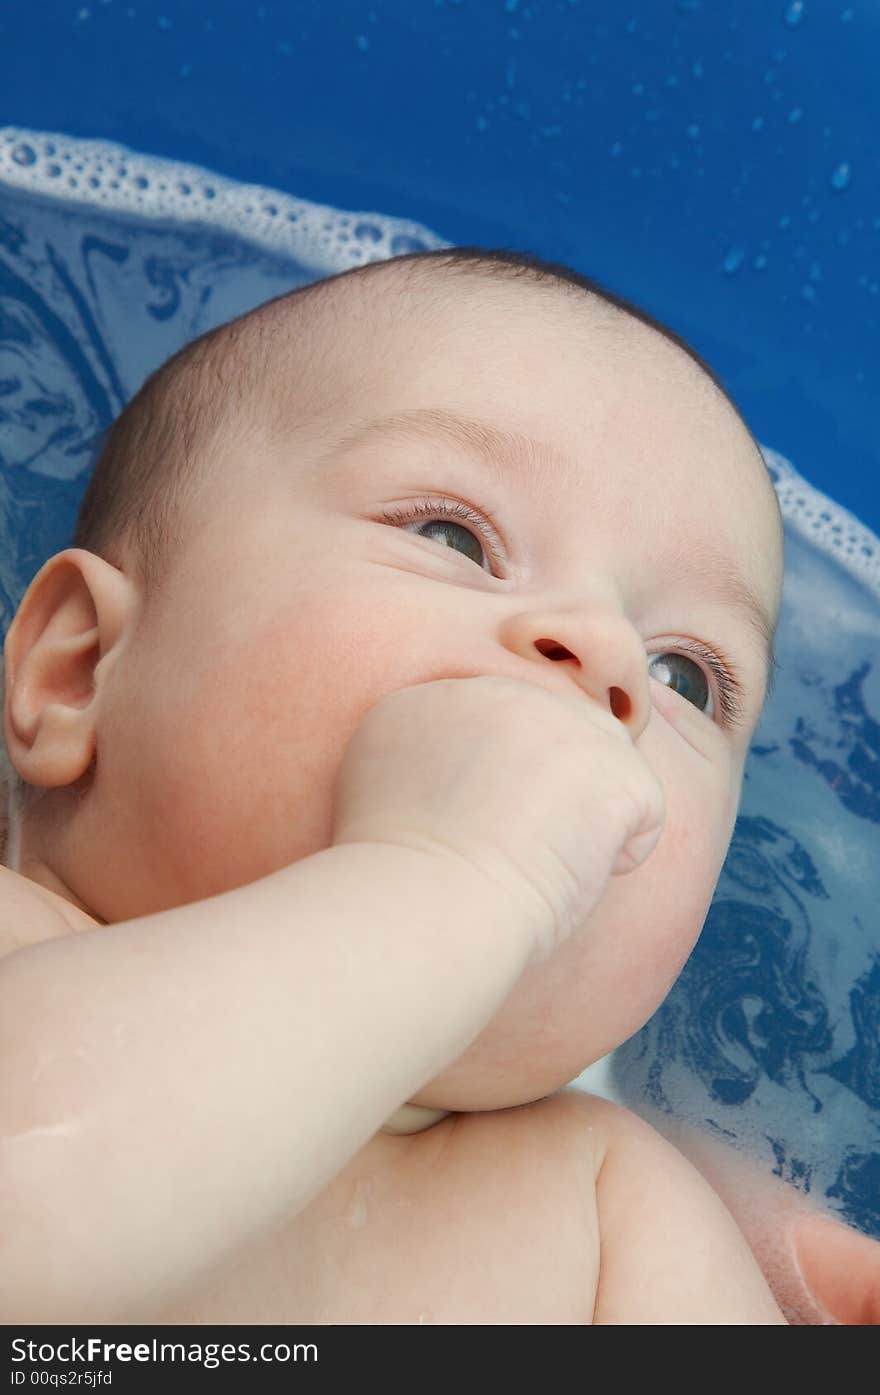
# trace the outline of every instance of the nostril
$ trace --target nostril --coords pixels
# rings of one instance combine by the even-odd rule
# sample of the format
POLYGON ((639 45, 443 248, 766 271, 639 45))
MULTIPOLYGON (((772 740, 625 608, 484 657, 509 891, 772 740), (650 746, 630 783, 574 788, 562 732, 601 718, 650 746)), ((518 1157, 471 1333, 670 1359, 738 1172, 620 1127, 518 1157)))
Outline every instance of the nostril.
POLYGON ((572 659, 580 668, 580 661, 569 651, 565 647, 550 639, 543 638, 535 641, 535 647, 545 656, 554 660, 572 659))
POLYGON ((631 716, 632 704, 627 694, 620 688, 614 687, 609 690, 610 705, 613 715, 620 720, 625 721, 631 716))

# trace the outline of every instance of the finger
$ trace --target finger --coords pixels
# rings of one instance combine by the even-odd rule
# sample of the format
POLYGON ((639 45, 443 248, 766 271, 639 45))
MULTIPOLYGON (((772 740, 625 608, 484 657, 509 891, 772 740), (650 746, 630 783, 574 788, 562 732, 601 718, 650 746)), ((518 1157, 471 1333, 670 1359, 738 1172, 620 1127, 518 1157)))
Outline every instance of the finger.
POLYGON ((804 1281, 819 1306, 838 1323, 849 1325, 880 1325, 880 1243, 828 1217, 808 1214, 795 1221, 793 1234, 795 1253, 804 1281))

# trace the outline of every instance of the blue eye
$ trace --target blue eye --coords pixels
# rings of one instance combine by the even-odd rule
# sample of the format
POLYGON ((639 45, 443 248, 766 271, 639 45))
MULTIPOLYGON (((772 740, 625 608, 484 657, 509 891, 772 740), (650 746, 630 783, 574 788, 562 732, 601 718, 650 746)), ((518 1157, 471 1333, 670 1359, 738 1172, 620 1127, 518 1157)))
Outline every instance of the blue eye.
POLYGON ((671 651, 651 656, 649 660, 649 668, 654 676, 660 681, 664 681, 676 692, 701 710, 705 710, 708 703, 712 696, 711 686, 703 669, 691 658, 671 651))
MULTIPOLYGON (((717 691, 717 705, 721 713, 723 725, 730 727, 742 726, 744 719, 742 688, 729 664, 713 651, 696 641, 690 641, 687 646, 712 673, 717 691)), ((662 651, 649 657, 649 667, 653 668, 655 661, 659 659, 661 670, 665 670, 664 677, 671 677, 674 690, 703 710, 700 700, 704 691, 711 693, 713 688, 708 682, 705 673, 694 660, 672 651, 662 651), (682 675, 678 672, 678 665, 683 662, 689 664, 691 673, 682 675)))
POLYGON ((463 536, 469 536, 477 548, 465 552, 475 564, 482 567, 482 561, 473 552, 485 551, 499 570, 503 568, 504 559, 492 533, 482 516, 462 502, 448 499, 418 501, 405 508, 385 509, 385 521, 401 526, 422 519, 424 527, 434 523, 440 527, 447 538, 455 528, 463 536), (474 536, 474 532, 478 535, 479 541, 474 536), (464 520, 457 523, 453 520, 464 520))

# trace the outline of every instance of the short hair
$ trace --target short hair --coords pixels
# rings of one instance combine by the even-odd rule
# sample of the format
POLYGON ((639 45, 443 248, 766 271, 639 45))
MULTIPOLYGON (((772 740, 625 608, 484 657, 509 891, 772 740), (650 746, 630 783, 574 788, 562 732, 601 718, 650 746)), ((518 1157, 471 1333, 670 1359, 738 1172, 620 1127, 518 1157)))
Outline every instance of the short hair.
MULTIPOLYGON (((713 370, 684 339, 636 305, 566 265, 520 251, 465 246, 410 253, 356 267, 287 292, 191 341, 150 375, 106 431, 80 506, 71 546, 87 550, 136 575, 148 597, 159 589, 172 559, 185 545, 195 497, 210 479, 211 448, 228 437, 231 423, 244 417, 257 401, 266 403, 279 313, 298 322, 307 344, 316 322, 339 284, 351 278, 361 281, 404 268, 414 277, 429 269, 440 277, 452 273, 527 283, 570 295, 585 294, 657 331, 691 358, 728 401, 751 437, 737 406, 713 370)), ((11 823, 38 795, 17 773, 0 741, 0 784, 7 783, 11 823)), ((3 820, 0 816, 0 861, 5 855, 3 820)), ((307 388, 299 407, 307 411, 307 388)))

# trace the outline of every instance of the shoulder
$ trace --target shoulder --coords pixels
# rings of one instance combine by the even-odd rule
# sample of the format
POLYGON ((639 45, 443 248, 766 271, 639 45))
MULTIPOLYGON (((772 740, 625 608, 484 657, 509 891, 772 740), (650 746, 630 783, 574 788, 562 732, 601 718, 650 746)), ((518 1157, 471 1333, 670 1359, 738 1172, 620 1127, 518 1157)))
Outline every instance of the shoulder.
POLYGON ((60 898, 45 890, 36 883, 6 867, 0 866, 0 959, 18 950, 46 940, 68 935, 74 932, 74 928, 60 903, 60 898))
POLYGON ((594 1101, 592 1113, 598 1119, 596 1197, 602 1265, 593 1321, 600 1324, 782 1324, 786 1322, 745 1239, 727 1208, 699 1170, 657 1130, 630 1111, 604 1101, 594 1101))
POLYGON ((597 1096, 569 1088, 525 1110, 528 1131, 535 1134, 535 1155, 543 1149, 545 1177, 568 1179, 564 1189, 570 1198, 580 1197, 580 1211, 572 1205, 569 1218, 581 1215, 587 1223, 601 1258, 592 1321, 599 1324, 662 1323, 780 1324, 785 1321, 745 1240, 726 1207, 703 1176, 666 1138, 630 1110, 597 1096))

